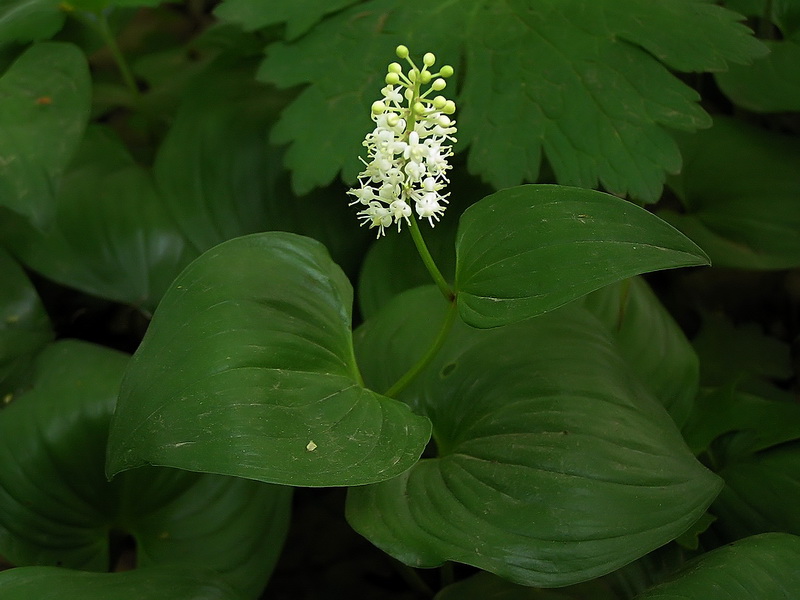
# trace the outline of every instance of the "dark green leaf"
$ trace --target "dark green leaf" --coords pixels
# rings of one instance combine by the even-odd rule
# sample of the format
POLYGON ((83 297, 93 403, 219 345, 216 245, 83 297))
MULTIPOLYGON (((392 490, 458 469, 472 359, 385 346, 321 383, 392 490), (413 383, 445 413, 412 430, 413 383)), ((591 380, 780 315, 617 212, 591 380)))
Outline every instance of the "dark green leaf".
POLYGON ((481 572, 469 578, 446 587, 435 596, 434 600, 618 600, 618 596, 614 594, 606 583, 600 580, 579 584, 556 590, 547 590, 522 586, 509 582, 485 572, 481 572))
POLYGON ((798 40, 772 41, 764 42, 771 51, 769 55, 756 61, 750 66, 733 66, 729 71, 716 74, 717 83, 725 94, 737 105, 755 112, 777 112, 800 111, 800 37, 798 40))
POLYGON ((350 326, 352 287, 319 242, 287 233, 267 233, 238 238, 214 248, 192 263, 178 278, 159 306, 146 336, 127 373, 111 435, 108 473, 114 473, 146 462, 200 471, 221 473, 279 483, 312 486, 356 485, 394 477, 416 462, 430 436, 428 420, 412 414, 405 406, 362 387, 353 354, 350 326))
POLYGON ((66 43, 44 42, 30 47, 6 72, 0 79, 0 204, 30 218, 39 226, 47 224, 55 211, 54 203, 59 177, 78 146, 89 115, 90 95, 90 81, 85 55, 76 47, 66 43))
POLYGON ((796 567, 800 562, 800 537, 781 533, 755 536, 705 554, 685 567, 671 581, 657 586, 635 598, 637 600, 742 600, 784 600, 800 596, 800 570, 796 567))
POLYGON ((706 250, 716 266, 756 269, 790 268, 800 265, 800 205, 796 200, 800 194, 800 145, 795 138, 763 130, 729 118, 717 117, 713 129, 680 139, 686 165, 680 175, 669 183, 686 207, 686 214, 664 212, 661 216, 680 229, 706 250))
POLYGON ((87 130, 87 135, 72 164, 64 176, 57 197, 55 221, 51 227, 43 231, 27 225, 22 218, 6 218, 0 227, 0 234, 25 264, 53 280, 91 294, 152 310, 176 275, 194 257, 155 190, 149 173, 136 165, 122 145, 108 130, 94 127, 87 130))
POLYGON ((698 357, 682 331, 643 279, 634 278, 605 287, 585 297, 582 304, 606 325, 616 340, 620 353, 624 356, 650 392, 661 401, 679 427, 683 425, 688 417, 698 389, 699 373, 698 357))
POLYGON ((800 445, 796 442, 768 449, 727 465, 719 471, 726 484, 712 507, 712 511, 719 517, 716 527, 733 539, 766 532, 779 531, 800 535, 800 513, 797 509, 797 500, 800 496, 800 445))
POLYGON ((504 190, 489 196, 468 209, 461 217, 456 244, 457 261, 456 284, 460 314, 468 324, 478 327, 495 327, 531 317, 549 311, 613 282, 649 271, 708 264, 705 254, 690 240, 646 210, 618 198, 590 190, 547 185, 529 185, 504 190))
POLYGON ((327 14, 332 13, 359 1, 357 0, 307 0, 303 3, 293 2, 265 2, 261 0, 226 0, 215 9, 214 14, 220 19, 239 24, 247 31, 251 31, 272 25, 285 22, 287 26, 286 38, 290 40, 298 37, 307 31, 317 23, 327 14))
POLYGON ((0 408, 12 399, 14 392, 28 383, 32 358, 53 338, 50 322, 35 290, 22 269, 4 250, 0 249, 0 279, 4 283, 0 289, 0 408))
MULTIPOLYGON (((384 551, 412 566, 431 567, 452 560, 473 565, 524 585, 563 586, 605 574, 675 538, 701 516, 722 483, 693 458, 665 410, 632 375, 603 325, 583 309, 570 307, 549 315, 491 331, 473 330, 458 323, 440 355, 402 396, 432 420, 439 457, 422 460, 404 474, 383 483, 349 489, 347 511, 350 525, 384 551)), ((437 307, 436 289, 426 288, 401 294, 388 306, 370 335, 383 339, 385 360, 394 361, 414 334, 425 339, 433 327, 428 306, 437 307)), ((379 352, 380 340, 360 340, 360 351, 379 352)))
MULTIPOLYGON (((693 129, 709 125, 708 117, 697 104, 698 94, 671 75, 666 67, 691 71, 722 70, 728 61, 746 62, 766 51, 739 22, 738 15, 703 0, 678 0, 656 3, 645 0, 476 1, 466 5, 448 0, 371 0, 334 14, 297 41, 271 44, 258 77, 283 87, 310 84, 284 112, 274 132, 276 141, 291 143, 286 157, 298 192, 331 182, 341 170, 346 180, 353 180, 360 167, 356 160, 367 125, 368 107, 378 96, 381 76, 396 44, 407 44, 416 55, 431 50, 444 61, 457 65, 466 57, 460 101, 460 141, 470 148, 469 169, 499 188, 537 179, 544 154, 561 183, 591 187, 600 184, 616 194, 629 194, 653 202, 659 197, 665 172, 678 172, 682 160, 666 128, 693 129)), ((285 0, 269 3, 275 13, 297 12, 297 2, 285 0)), ((311 11, 309 21, 320 13, 311 11)))
POLYGON ((154 565, 179 566, 213 570, 245 597, 254 598, 260 593, 279 553, 288 522, 290 490, 247 480, 149 467, 126 473, 108 483, 104 470, 108 426, 128 356, 101 347, 74 341, 63 341, 49 347, 38 357, 35 387, 0 412, 0 554, 16 565, 50 565, 102 572, 115 566, 114 538, 128 534, 136 541, 136 564, 143 567, 154 565))
POLYGON ((47 39, 60 30, 64 22, 65 14, 56 0, 0 0, 0 47, 12 42, 23 43, 47 39))
POLYGON ((88 573, 53 567, 22 567, 0 573, 0 594, 4 600, 111 600, 208 600, 243 600, 241 596, 212 573, 195 568, 151 567, 113 574, 88 573))

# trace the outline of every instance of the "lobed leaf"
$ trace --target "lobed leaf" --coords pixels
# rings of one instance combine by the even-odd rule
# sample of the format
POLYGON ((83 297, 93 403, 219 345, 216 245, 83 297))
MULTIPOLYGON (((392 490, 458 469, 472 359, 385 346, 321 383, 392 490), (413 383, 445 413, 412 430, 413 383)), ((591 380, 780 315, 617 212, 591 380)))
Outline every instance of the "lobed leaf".
POLYGON ((320 243, 297 235, 275 232, 242 237, 219 245, 200 257, 179 276, 162 301, 126 375, 110 436, 108 472, 112 474, 146 463, 238 476, 283 484, 311 486, 359 485, 393 477, 415 464, 429 438, 430 424, 426 419, 412 414, 405 406, 362 387, 353 354, 350 326, 352 287, 320 243))
POLYGON ((456 242, 456 285, 460 315, 465 322, 476 327, 496 327, 545 313, 615 281, 654 270, 709 264, 705 253, 690 240, 646 210, 618 198, 590 190, 547 185, 529 185, 500 191, 471 206, 461 217, 456 242))

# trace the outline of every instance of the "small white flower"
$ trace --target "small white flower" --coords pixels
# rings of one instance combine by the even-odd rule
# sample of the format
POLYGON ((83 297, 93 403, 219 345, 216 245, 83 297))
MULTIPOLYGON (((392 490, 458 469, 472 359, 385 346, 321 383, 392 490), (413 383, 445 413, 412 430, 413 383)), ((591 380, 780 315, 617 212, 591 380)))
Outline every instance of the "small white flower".
POLYGON ((422 70, 418 68, 410 58, 404 45, 397 48, 398 57, 407 61, 411 67, 405 75, 400 63, 392 63, 385 78, 386 86, 381 90, 382 98, 371 105, 371 117, 375 124, 374 129, 366 135, 363 144, 367 149, 367 160, 361 159, 365 167, 358 177, 359 187, 347 191, 354 199, 350 205, 360 204, 365 207, 357 213, 362 225, 378 229, 378 237, 384 235, 385 229, 396 223, 399 232, 403 221, 409 222, 415 212, 419 218, 428 220, 431 226, 439 220, 445 209, 448 194, 440 193, 448 181, 445 173, 451 168, 447 160, 451 156, 456 130, 455 123, 450 116, 455 110, 455 104, 439 95, 429 100, 428 95, 446 88, 445 78, 453 74, 453 68, 445 65, 435 74, 429 70, 435 62, 434 54, 425 54, 422 70), (415 204, 415 211, 408 205, 413 200, 415 204), (428 86, 427 92, 420 89, 424 85, 428 86))

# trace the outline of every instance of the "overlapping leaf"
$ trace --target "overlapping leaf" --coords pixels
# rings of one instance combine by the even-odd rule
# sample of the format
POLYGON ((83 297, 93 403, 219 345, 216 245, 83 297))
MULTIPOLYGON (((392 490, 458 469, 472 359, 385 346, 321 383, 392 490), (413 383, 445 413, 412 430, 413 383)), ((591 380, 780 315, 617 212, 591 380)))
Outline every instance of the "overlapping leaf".
POLYGON ((636 597, 636 600, 704 600, 712 598, 716 600, 783 600, 796 597, 800 594, 800 571, 796 568, 800 561, 800 537, 781 533, 755 536, 718 549, 706 554, 687 566, 670 581, 657 586, 636 597))
POLYGON ((56 281, 94 295, 147 308, 152 310, 177 273, 195 256, 165 208, 148 172, 136 165, 120 142, 108 130, 97 127, 89 129, 78 153, 63 179, 56 197, 55 223, 47 230, 39 230, 26 224, 22 218, 7 218, 0 226, 0 234, 26 265, 56 281))
POLYGON ((679 267, 709 264, 701 248, 669 225, 645 210, 621 199, 590 190, 548 185, 527 185, 500 191, 480 201, 465 211, 460 220, 456 242, 456 285, 460 315, 467 323, 476 327, 495 327, 531 317, 549 311, 613 282, 646 272, 679 267))
MULTIPOLYGON (((380 548, 408 564, 430 568, 451 559, 470 564, 526 585, 557 586, 578 582, 611 571, 679 535, 701 515, 720 487, 720 481, 695 461, 666 412, 632 376, 603 325, 580 307, 569 307, 548 315, 490 331, 472 330, 458 323, 440 355, 402 397, 433 421, 438 458, 424 459, 395 479, 349 490, 347 512, 351 525, 380 548)), ((394 376, 380 370, 378 355, 398 370, 425 340, 445 305, 434 288, 422 288, 401 294, 375 318, 378 325, 358 333, 358 356, 371 383, 394 376)))
POLYGON ((24 43, 46 39, 53 35, 62 27, 65 17, 65 12, 59 5, 58 0, 0 0, 0 47, 12 42, 24 43))
POLYGON ((387 479, 413 466, 429 439, 430 425, 426 418, 413 415, 405 406, 362 387, 353 355, 350 325, 352 288, 341 270, 333 263, 321 243, 289 233, 267 233, 238 238, 216 247, 191 264, 178 278, 159 306, 146 336, 127 373, 111 433, 108 470, 111 474, 146 462, 198 471, 221 473, 279 483, 312 486, 355 485, 387 479))
POLYGON ((161 600, 168 598, 175 600, 242 600, 242 596, 212 573, 193 567, 151 567, 113 574, 89 573, 54 567, 21 567, 0 573, 0 593, 5 600, 29 600, 33 598, 40 600, 161 600))
POLYGON ((640 377, 645 386, 661 401, 680 428, 686 421, 698 390, 699 374, 699 363, 698 358, 683 332, 643 279, 633 278, 601 289, 585 297, 582 304, 600 319, 608 328, 616 340, 619 350, 640 377))
MULTIPOLYGON (((469 168, 498 188, 537 179, 543 155, 549 161, 560 183, 592 187, 602 184, 610 191, 654 202, 660 194, 665 172, 676 172, 681 165, 679 151, 666 128, 693 129, 709 125, 709 119, 696 103, 698 95, 669 73, 668 68, 686 71, 722 70, 729 61, 746 62, 766 51, 737 20, 736 14, 701 0, 652 3, 644 0, 582 0, 533 2, 526 0, 452 2, 445 0, 370 0, 334 14, 298 40, 270 45, 259 77, 285 87, 310 83, 283 115, 274 133, 277 141, 291 143, 286 159, 297 191, 329 183, 341 169, 346 180, 352 180, 359 169, 360 140, 367 127, 367 110, 382 84, 378 78, 392 56, 393 46, 404 42, 415 52, 435 51, 443 61, 460 64, 459 56, 466 56, 460 100, 460 141, 470 147, 469 168)), ((272 3, 288 19, 290 0, 272 3)))
POLYGON ((658 214, 680 229, 706 250, 715 265, 751 269, 769 269, 790 268, 800 264, 800 204, 796 201, 800 193, 800 144, 791 137, 767 131, 724 117, 716 117, 713 129, 680 139, 686 163, 681 175, 671 180, 670 184, 685 206, 686 213, 663 212, 658 214))
MULTIPOLYGON (((242 479, 149 467, 126 473, 109 483, 104 472, 108 426, 128 356, 100 347, 77 341, 63 341, 49 347, 38 359, 35 387, 0 412, 0 554, 16 565, 47 565, 102 572, 114 567, 113 537, 131 535, 136 542, 136 563, 140 566, 162 565, 212 570, 245 598, 255 598, 260 593, 278 556, 287 527, 290 490, 242 479)), ((104 580, 116 587, 116 580, 104 580)))
POLYGON ((434 600, 589 600, 619 600, 618 596, 613 593, 607 583, 602 580, 598 580, 559 589, 549 589, 533 588, 512 583, 487 573, 483 572, 444 588, 435 596, 434 600))
POLYGON ((215 10, 215 14, 218 18, 241 25, 247 31, 251 31, 279 23, 287 23, 287 39, 294 39, 301 35, 322 19, 326 15, 358 2, 358 0, 320 0, 306 1, 302 3, 292 2, 266 2, 250 0, 225 0, 215 10))
POLYGON ((0 204, 31 219, 39 226, 47 224, 55 211, 54 200, 60 176, 79 144, 89 115, 90 83, 86 58, 78 48, 70 44, 51 42, 44 42, 32 46, 18 58, 0 79, 0 204))
POLYGON ((0 249, 0 278, 3 282, 0 292, 0 398, 0 402, 5 403, 6 398, 10 399, 19 387, 27 385, 33 357, 52 339, 53 335, 49 319, 35 290, 22 269, 4 250, 0 249))

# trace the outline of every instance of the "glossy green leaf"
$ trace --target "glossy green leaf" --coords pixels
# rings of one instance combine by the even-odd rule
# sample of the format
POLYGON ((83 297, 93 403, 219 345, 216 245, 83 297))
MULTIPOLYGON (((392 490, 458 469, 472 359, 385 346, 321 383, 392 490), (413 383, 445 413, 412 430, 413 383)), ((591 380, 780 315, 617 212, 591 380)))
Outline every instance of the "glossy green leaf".
POLYGON ((60 30, 64 22, 65 14, 56 0, 0 0, 0 47, 12 42, 23 43, 47 39, 60 30))
POLYGON ((785 532, 800 536, 800 513, 797 509, 797 500, 800 496, 800 443, 796 441, 765 450, 738 461, 727 464, 719 472, 726 484, 712 507, 712 511, 718 516, 717 528, 733 539, 766 532, 785 532))
POLYGON ((264 2, 260 0, 225 0, 214 11, 215 16, 223 20, 239 24, 247 31, 251 31, 272 25, 285 22, 287 29, 286 38, 290 40, 298 37, 307 31, 317 23, 327 14, 339 11, 343 8, 356 3, 359 0, 307 0, 303 3, 291 2, 264 2))
POLYGON ((109 483, 104 472, 108 430, 121 378, 130 357, 101 347, 75 341, 63 341, 49 347, 38 358, 35 386, 0 412, 0 553, 14 565, 51 565, 93 571, 107 571, 117 563, 115 539, 128 534, 135 540, 137 566, 165 565, 212 569, 246 598, 257 598, 277 559, 288 523, 290 490, 242 479, 149 467, 126 473, 109 483))
POLYGON ((800 143, 793 137, 760 129, 729 118, 717 117, 713 129, 680 139, 686 166, 679 176, 670 181, 670 185, 680 198, 686 209, 685 213, 665 212, 659 214, 690 237, 707 251, 714 265, 750 269, 780 269, 800 266, 800 204, 796 201, 800 192, 800 143))
MULTIPOLYGON (((570 307, 540 318, 489 331, 473 330, 458 322, 441 353, 402 397, 431 419, 439 457, 424 459, 395 479, 348 490, 347 517, 352 526, 381 549, 411 566, 432 567, 449 560, 470 564, 521 584, 551 587, 572 584, 610 572, 681 534, 704 512, 722 483, 691 456, 668 414, 632 375, 601 322, 579 307, 570 307)), ((435 289, 425 288, 400 294, 376 319, 384 321, 370 334, 383 340, 384 356, 393 361, 406 342, 432 328, 428 307, 437 301, 435 289)), ((380 350, 380 340, 359 338, 359 357, 380 350)))
POLYGON ((28 383, 32 359, 53 337, 50 321, 35 290, 22 269, 4 250, 0 249, 0 280, 4 283, 0 288, 0 408, 13 398, 14 392, 28 383))
POLYGON ((778 533, 752 537, 707 553, 685 567, 670 581, 657 586, 636 597, 636 600, 750 600, 784 600, 800 596, 800 571, 797 567, 800 562, 800 536, 778 533))
POLYGON ((619 350, 651 393, 659 399, 679 426, 686 422, 698 390, 699 374, 699 361, 691 345, 680 328, 644 280, 640 278, 634 278, 605 287, 585 297, 581 303, 606 325, 616 340, 619 350))
MULTIPOLYGON (((671 74, 668 69, 684 71, 724 70, 728 62, 747 62, 767 51, 737 20, 741 17, 704 0, 653 2, 646 0, 478 0, 467 4, 445 0, 370 0, 333 13, 297 40, 271 43, 258 77, 284 88, 305 85, 273 130, 274 141, 290 144, 285 157, 298 193, 329 183, 341 172, 346 181, 354 180, 360 166, 361 140, 370 128, 368 109, 383 86, 381 78, 397 44, 407 44, 417 58, 431 50, 444 63, 466 66, 458 71, 459 141, 470 150, 468 168, 498 189, 538 179, 544 156, 561 184, 603 188, 621 195, 629 194, 653 202, 659 197, 666 172, 678 172, 681 162, 679 151, 667 129, 694 129, 709 125, 708 115, 697 105, 698 94, 671 74)), ((300 11, 296 0, 272 0, 269 8, 283 19, 300 11)), ((309 21, 319 17, 320 11, 310 9, 304 16, 309 21)), ((254 7, 259 3, 240 0, 240 4, 254 7)))
POLYGON ((800 111, 800 37, 781 41, 765 41, 771 53, 747 66, 732 66, 729 71, 716 74, 715 78, 722 91, 737 105, 752 111, 765 113, 800 111))
POLYGON ((53 215, 55 195, 60 176, 79 144, 89 115, 90 95, 90 80, 85 55, 76 47, 66 43, 45 42, 34 45, 21 55, 0 79, 0 204, 31 219, 39 226, 45 225, 53 215))
POLYGON ((448 586, 442 590, 435 596, 434 600, 619 600, 618 596, 614 594, 605 582, 598 580, 558 589, 542 589, 523 586, 509 582, 485 572, 481 572, 469 578, 448 586))
POLYGON ((289 233, 265 233, 234 239, 205 253, 180 275, 158 308, 145 338, 126 375, 111 434, 108 471, 112 474, 147 462, 198 471, 221 473, 285 484, 311 486, 356 485, 391 478, 415 464, 430 436, 430 423, 401 404, 362 387, 353 354, 350 326, 352 287, 319 242, 289 233))
POLYGON ((155 160, 154 177, 168 209, 198 254, 231 238, 283 225, 274 195, 280 162, 277 152, 267 146, 266 133, 269 118, 274 110, 274 98, 265 93, 265 86, 252 81, 252 68, 224 63, 207 70, 190 85, 167 136, 159 149, 155 160))
POLYGON ((542 314, 613 282, 646 272, 663 269, 709 264, 705 254, 690 240, 646 210, 618 198, 590 190, 548 185, 528 185, 500 191, 471 206, 461 217, 456 244, 457 261, 456 286, 460 313, 465 322, 476 327, 495 327, 542 314))
POLYGON ((0 573, 0 594, 4 600, 111 600, 208 600, 242 600, 242 596, 212 573, 189 567, 150 567, 124 572, 108 574, 82 572, 53 567, 22 567, 0 573))
POLYGON ((51 227, 40 231, 19 218, 7 217, 0 225, 0 234, 26 265, 53 280, 87 293, 152 310, 176 275, 194 257, 155 189, 149 173, 136 164, 119 141, 107 130, 97 126, 90 128, 75 158, 63 178, 57 195, 55 220, 51 227))

